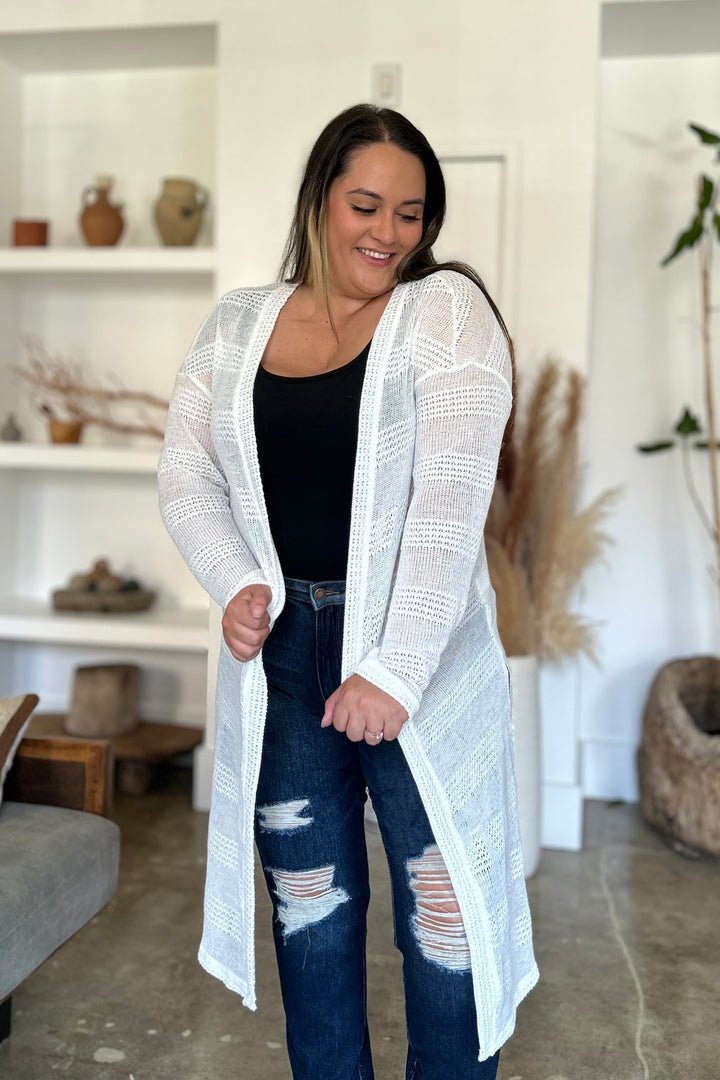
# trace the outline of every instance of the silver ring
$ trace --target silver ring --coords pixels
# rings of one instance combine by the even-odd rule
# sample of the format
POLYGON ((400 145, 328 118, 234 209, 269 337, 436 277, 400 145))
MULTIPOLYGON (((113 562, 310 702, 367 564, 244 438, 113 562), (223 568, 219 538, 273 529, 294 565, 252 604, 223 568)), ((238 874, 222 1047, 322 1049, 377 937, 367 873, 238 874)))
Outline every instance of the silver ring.
POLYGON ((366 729, 366 733, 380 742, 384 737, 384 732, 382 731, 377 732, 366 729))

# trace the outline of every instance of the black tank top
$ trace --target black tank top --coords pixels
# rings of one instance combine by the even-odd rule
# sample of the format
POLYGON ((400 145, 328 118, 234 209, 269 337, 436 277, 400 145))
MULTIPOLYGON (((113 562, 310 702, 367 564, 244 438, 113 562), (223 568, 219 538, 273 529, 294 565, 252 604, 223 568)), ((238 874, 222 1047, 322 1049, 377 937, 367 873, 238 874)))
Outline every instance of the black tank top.
POLYGON ((271 533, 277 550, 283 575, 308 580, 345 580, 346 574, 360 399, 370 343, 350 362, 329 372, 304 377, 281 376, 258 367, 253 394, 254 418, 259 462, 271 533))

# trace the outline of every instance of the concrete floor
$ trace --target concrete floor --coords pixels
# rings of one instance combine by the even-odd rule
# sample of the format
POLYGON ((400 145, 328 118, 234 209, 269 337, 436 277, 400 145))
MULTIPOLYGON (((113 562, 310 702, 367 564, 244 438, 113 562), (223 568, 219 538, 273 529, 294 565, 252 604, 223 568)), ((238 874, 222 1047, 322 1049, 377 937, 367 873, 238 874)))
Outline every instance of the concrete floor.
MULTIPOLYGON (((269 928, 269 905, 262 885, 260 893, 258 957, 260 1011, 243 1010, 238 998, 201 970, 195 959, 200 932, 206 815, 192 813, 188 770, 170 771, 163 786, 143 797, 116 797, 115 815, 124 835, 120 885, 110 905, 15 991, 12 1037, 0 1047, 1 1080, 42 1080, 64 1074, 80 1080, 290 1080, 284 1047, 284 1026, 269 928)), ((503 1048, 498 1080, 720 1080, 720 1027, 717 1004, 720 981, 720 861, 688 861, 670 851, 643 823, 634 805, 587 803, 585 849, 579 854, 544 850, 538 874, 528 883, 541 981, 520 1006, 515 1034, 503 1048)), ((381 846, 375 834, 369 836, 374 891, 369 937, 369 1003, 377 1080, 400 1080, 404 1075, 405 1042, 399 960, 392 946, 389 889, 381 846)))

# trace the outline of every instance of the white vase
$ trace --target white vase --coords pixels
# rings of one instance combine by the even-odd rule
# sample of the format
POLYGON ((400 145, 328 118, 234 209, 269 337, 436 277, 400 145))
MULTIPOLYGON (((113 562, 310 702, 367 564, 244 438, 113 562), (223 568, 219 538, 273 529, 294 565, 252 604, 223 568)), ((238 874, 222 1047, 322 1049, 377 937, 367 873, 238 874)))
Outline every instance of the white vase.
POLYGON ((515 764, 517 784, 519 824, 523 851, 525 878, 532 876, 537 869, 540 853, 541 806, 540 791, 540 730, 539 669, 537 656, 508 656, 512 688, 512 716, 515 764))

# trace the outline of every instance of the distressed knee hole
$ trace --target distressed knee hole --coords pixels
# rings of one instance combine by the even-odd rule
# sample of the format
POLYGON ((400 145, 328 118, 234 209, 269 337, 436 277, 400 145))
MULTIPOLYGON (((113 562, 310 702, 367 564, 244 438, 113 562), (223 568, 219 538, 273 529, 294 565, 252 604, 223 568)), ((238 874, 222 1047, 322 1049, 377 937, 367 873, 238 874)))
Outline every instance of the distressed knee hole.
POLYGON ((313 824, 313 820, 308 799, 298 799, 257 807, 256 811, 258 818, 260 830, 264 832, 271 832, 290 833, 313 824))
POLYGON ((333 885, 335 867, 333 865, 305 871, 289 871, 271 868, 270 872, 273 876, 275 884, 275 893, 278 898, 277 917, 282 926, 285 938, 297 931, 328 917, 342 904, 351 899, 346 891, 333 885))
POLYGON ((415 912, 411 917, 411 925, 420 950, 424 957, 444 968, 455 971, 466 971, 470 969, 470 951, 463 920, 447 868, 437 846, 429 845, 421 856, 408 860, 407 865, 410 886, 415 898, 415 912))

